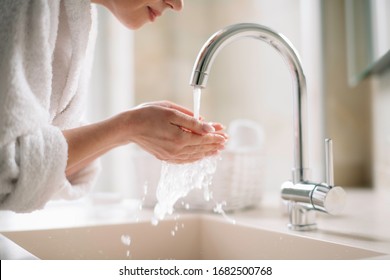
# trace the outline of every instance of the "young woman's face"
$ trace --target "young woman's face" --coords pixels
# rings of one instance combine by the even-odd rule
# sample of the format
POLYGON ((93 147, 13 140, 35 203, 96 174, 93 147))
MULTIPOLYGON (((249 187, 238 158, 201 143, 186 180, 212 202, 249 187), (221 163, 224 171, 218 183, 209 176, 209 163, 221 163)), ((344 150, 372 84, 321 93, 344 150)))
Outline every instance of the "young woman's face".
POLYGON ((176 11, 180 11, 183 6, 183 0, 95 0, 94 2, 102 4, 112 12, 118 20, 122 22, 126 26, 131 29, 137 29, 144 25, 145 23, 150 22, 154 22, 158 16, 162 15, 166 9, 172 9, 176 11))

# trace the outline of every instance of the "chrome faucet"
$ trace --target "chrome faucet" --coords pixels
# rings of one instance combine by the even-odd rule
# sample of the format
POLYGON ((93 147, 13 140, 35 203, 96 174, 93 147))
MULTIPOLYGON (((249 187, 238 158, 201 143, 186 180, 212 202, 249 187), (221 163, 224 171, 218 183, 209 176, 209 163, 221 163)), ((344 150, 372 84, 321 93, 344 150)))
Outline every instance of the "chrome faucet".
POLYGON ((306 108, 307 95, 306 90, 306 82, 299 57, 294 47, 286 37, 264 26, 252 23, 241 23, 225 27, 211 36, 203 46, 198 55, 192 72, 190 84, 194 87, 205 88, 213 61, 220 50, 230 43, 240 38, 247 37, 258 39, 267 43, 277 50, 282 56, 286 62, 290 70, 293 77, 293 115, 294 137, 294 166, 292 170, 292 180, 282 184, 281 193, 281 197, 288 203, 289 217, 289 228, 296 230, 312 230, 316 228, 315 215, 315 210, 335 214, 339 213, 343 208, 345 201, 345 191, 340 187, 334 186, 333 179, 333 166, 332 143, 330 139, 326 139, 326 183, 313 183, 308 178, 308 169, 306 165, 307 157, 306 133, 305 129, 307 129, 306 108))

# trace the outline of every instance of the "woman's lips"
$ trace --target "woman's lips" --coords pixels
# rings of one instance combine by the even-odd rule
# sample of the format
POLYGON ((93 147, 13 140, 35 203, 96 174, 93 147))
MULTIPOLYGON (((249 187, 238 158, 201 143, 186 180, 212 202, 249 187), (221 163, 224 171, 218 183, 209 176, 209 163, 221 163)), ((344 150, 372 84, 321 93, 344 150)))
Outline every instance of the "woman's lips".
POLYGON ((152 8, 148 6, 149 16, 151 22, 154 22, 157 17, 161 15, 161 11, 160 13, 159 11, 152 8))

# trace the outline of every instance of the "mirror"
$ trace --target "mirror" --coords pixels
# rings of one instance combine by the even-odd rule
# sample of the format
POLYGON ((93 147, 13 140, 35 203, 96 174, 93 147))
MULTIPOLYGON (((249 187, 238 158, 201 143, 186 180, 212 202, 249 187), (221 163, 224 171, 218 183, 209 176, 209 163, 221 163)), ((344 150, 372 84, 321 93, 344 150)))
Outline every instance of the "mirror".
POLYGON ((373 73, 378 73, 382 71, 390 65, 390 1, 384 0, 345 0, 346 23, 347 33, 347 42, 348 66, 350 85, 356 85, 364 78, 373 73))

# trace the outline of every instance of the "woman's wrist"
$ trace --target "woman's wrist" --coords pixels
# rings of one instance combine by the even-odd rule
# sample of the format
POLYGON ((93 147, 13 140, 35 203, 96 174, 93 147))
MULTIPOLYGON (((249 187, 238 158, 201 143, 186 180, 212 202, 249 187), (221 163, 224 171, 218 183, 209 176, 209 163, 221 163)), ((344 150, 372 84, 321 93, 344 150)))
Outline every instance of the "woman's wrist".
POLYGON ((115 117, 99 122, 63 131, 63 134, 66 139, 68 146, 68 160, 66 174, 70 175, 78 171, 100 156, 114 148, 127 143, 122 140, 121 134, 123 134, 120 124, 120 118, 116 116, 115 117))
POLYGON ((136 134, 137 128, 137 123, 135 120, 136 118, 135 113, 136 115, 135 108, 127 111, 122 112, 106 120, 107 124, 107 130, 112 134, 113 138, 111 140, 114 146, 120 146, 132 143, 136 134))

